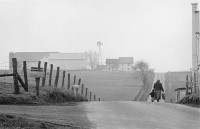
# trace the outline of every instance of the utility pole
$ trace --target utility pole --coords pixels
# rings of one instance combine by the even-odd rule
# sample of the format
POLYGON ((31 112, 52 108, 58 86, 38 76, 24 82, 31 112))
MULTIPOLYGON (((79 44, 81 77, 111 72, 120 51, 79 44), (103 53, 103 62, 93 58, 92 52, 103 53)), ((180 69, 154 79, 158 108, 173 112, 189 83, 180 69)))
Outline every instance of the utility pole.
POLYGON ((99 65, 102 65, 102 58, 101 51, 101 47, 103 44, 103 43, 99 41, 98 40, 97 45, 99 48, 99 65))

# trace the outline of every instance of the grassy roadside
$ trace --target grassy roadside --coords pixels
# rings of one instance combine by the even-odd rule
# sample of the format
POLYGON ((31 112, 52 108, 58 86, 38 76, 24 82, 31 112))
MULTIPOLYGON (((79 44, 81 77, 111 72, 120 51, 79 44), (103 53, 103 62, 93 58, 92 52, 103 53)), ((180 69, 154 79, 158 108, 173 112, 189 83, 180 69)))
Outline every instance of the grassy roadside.
POLYGON ((147 81, 147 85, 143 86, 142 87, 136 96, 133 101, 147 101, 147 100, 149 96, 149 92, 150 94, 153 83, 155 75, 154 71, 153 73, 152 71, 149 76, 147 81))
MULTIPOLYGON (((88 93, 92 91, 92 94, 96 94, 97 99, 100 98, 101 100, 110 101, 129 101, 133 99, 139 91, 142 85, 142 83, 137 72, 114 71, 113 72, 103 71, 66 71, 67 72, 66 74, 70 73, 70 85, 73 85, 74 79, 74 75, 76 75, 76 80, 77 82, 80 77, 81 79, 81 84, 84 84, 84 88, 88 88, 88 93)), ((0 79, 0 93, 1 91, 1 83, 3 88, 11 89, 12 90, 11 94, 14 91, 13 87, 12 82, 13 84, 13 78, 11 77, 3 77, 1 78, 0 79), (10 84, 10 85, 7 84, 11 83, 10 84)), ((62 82, 62 73, 63 71, 61 69, 60 73, 60 77, 58 81, 58 88, 61 88, 62 82)), ((35 85, 35 80, 29 76, 28 77, 28 81, 29 85, 35 85)), ((52 80, 52 84, 55 80, 56 70, 53 71, 52 80)), ((66 75, 65 79, 65 83, 64 88, 67 88, 67 81, 68 79, 66 75)), ((49 71, 48 69, 46 80, 50 80, 49 79, 49 71)), ((23 73, 19 72, 23 80, 23 73)), ((46 81, 47 86, 49 82, 46 81)), ((40 80, 40 84, 41 86, 41 82, 40 80)), ((84 89, 84 93, 85 95, 85 91, 84 89)), ((22 90, 19 91, 23 91, 23 88, 22 90)), ((7 92, 6 90, 4 93, 7 92)), ((30 73, 30 71, 27 72, 30 73)))
POLYGON ((57 124, 49 122, 42 121, 38 121, 24 118, 15 116, 10 114, 9 115, 7 114, 0 114, 0 129, 79 129, 79 127, 74 127, 70 125, 65 125, 57 124))
POLYGON ((180 102, 176 102, 176 94, 175 89, 182 87, 185 87, 186 83, 186 75, 190 75, 191 74, 190 71, 186 71, 184 72, 169 72, 165 73, 165 89, 166 97, 165 102, 171 103, 175 103, 182 104, 194 107, 196 107, 200 108, 200 95, 198 94, 194 94, 188 95, 183 98, 182 98, 180 102))
POLYGON ((191 94, 186 96, 181 100, 179 100, 181 101, 177 103, 187 105, 189 106, 196 107, 200 108, 200 94, 191 94))
POLYGON ((165 73, 165 91, 166 97, 165 102, 171 103, 172 101, 172 103, 175 102, 176 98, 176 94, 175 89, 182 87, 185 87, 186 85, 186 75, 190 75, 190 72, 188 71, 184 71, 186 72, 169 72, 165 73))
MULTIPOLYGON (((31 87, 29 92, 24 92, 22 89, 20 94, 17 95, 12 93, 8 89, 4 88, 7 92, 7 93, 1 91, 0 94, 0 104, 19 105, 55 105, 74 106, 78 103, 75 102, 86 101, 87 101, 83 96, 79 94, 76 97, 73 92, 63 88, 58 88, 46 86, 47 87, 40 87, 40 96, 38 97, 33 89, 33 87, 31 87)), ((28 119, 24 117, 17 117, 16 115, 8 114, 0 114, 0 129, 79 129, 79 127, 75 127, 71 125, 62 125, 44 121, 39 121, 28 119)))
POLYGON ((63 89, 59 88, 51 87, 45 86, 47 87, 40 87, 40 96, 36 96, 36 94, 34 90, 30 90, 29 92, 22 92, 22 93, 18 95, 11 93, 0 92, 0 104, 17 104, 34 105, 53 104, 60 103, 71 102, 75 102, 86 101, 86 100, 83 96, 79 94, 76 97, 73 92, 62 88, 63 89))

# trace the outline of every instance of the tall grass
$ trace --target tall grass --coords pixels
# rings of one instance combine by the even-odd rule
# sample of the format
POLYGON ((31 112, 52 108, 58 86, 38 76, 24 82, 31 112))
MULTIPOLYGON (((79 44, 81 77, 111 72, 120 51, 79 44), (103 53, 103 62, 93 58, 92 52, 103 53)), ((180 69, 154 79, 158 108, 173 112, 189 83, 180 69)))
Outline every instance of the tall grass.
POLYGON ((50 87, 41 87, 40 94, 40 96, 36 96, 36 93, 32 92, 25 92, 21 94, 17 95, 13 94, 6 94, 0 93, 0 104, 41 104, 56 103, 73 102, 88 101, 81 95, 79 94, 78 93, 76 97, 73 92, 65 89, 50 87))
POLYGON ((44 91, 45 93, 41 96, 44 101, 46 102, 50 102, 61 103, 71 101, 69 102, 73 101, 75 102, 86 101, 86 100, 82 95, 78 94, 77 95, 76 97, 75 95, 72 91, 60 89, 61 88, 50 88, 48 87, 44 89, 44 91))
POLYGON ((191 94, 184 97, 179 103, 184 104, 188 104, 196 106, 194 105, 199 106, 200 106, 200 94, 198 93, 193 93, 195 94, 191 94))
POLYGON ((149 77, 148 75, 146 82, 147 81, 145 85, 142 86, 142 87, 136 96, 133 100, 134 101, 147 101, 149 94, 151 90, 151 86, 152 86, 155 75, 155 74, 153 71, 149 73, 149 77))

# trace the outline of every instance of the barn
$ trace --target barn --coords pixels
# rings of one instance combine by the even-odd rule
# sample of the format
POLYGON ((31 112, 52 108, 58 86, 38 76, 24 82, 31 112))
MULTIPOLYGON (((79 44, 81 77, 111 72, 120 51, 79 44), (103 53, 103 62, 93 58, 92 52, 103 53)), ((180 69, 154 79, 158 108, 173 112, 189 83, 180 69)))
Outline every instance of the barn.
POLYGON ((51 53, 49 57, 47 62, 51 63, 49 64, 55 64, 53 65, 58 66, 62 68, 62 69, 71 70, 85 70, 89 68, 88 65, 88 63, 86 53, 51 53))
MULTIPOLYGON (((32 67, 36 67, 38 63, 38 61, 41 61, 42 65, 45 62, 49 63, 47 64, 53 64, 55 70, 59 65, 60 69, 73 70, 84 70, 89 68, 86 54, 85 52, 81 53, 68 53, 50 52, 14 52, 16 53, 10 52, 9 55, 9 68, 12 69, 12 58, 17 58, 18 64, 18 68, 21 69, 22 69, 23 65, 23 61, 26 61, 27 65, 28 70, 29 69, 32 67)), ((49 65, 48 65, 47 69, 49 69, 49 65)))

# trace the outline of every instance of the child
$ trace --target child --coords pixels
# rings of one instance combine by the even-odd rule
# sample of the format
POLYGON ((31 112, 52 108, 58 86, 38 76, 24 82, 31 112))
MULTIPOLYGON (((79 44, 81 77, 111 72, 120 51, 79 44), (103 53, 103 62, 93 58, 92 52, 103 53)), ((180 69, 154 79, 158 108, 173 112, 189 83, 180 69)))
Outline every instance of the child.
POLYGON ((151 101, 154 102, 155 97, 155 93, 156 95, 154 88, 150 94, 151 96, 151 101))

